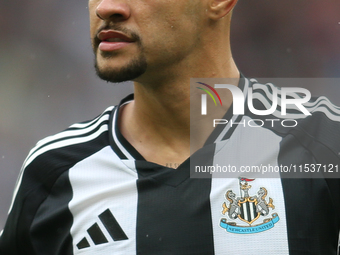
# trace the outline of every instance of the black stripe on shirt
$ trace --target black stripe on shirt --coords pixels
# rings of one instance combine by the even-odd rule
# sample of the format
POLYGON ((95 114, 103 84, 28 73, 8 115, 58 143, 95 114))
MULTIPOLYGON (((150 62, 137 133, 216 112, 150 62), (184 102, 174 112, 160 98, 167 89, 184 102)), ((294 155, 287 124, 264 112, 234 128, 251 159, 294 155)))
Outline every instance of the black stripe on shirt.
POLYGON ((148 168, 148 162, 142 161, 137 161, 136 166, 139 177, 137 181, 138 197, 137 222, 137 254, 142 255, 163 255, 167 254, 182 255, 187 255, 192 254, 199 255, 214 255, 214 250, 213 233, 210 201, 211 179, 199 179, 189 178, 189 161, 187 161, 177 169, 172 169, 159 166, 155 171, 155 164, 150 164, 148 168))

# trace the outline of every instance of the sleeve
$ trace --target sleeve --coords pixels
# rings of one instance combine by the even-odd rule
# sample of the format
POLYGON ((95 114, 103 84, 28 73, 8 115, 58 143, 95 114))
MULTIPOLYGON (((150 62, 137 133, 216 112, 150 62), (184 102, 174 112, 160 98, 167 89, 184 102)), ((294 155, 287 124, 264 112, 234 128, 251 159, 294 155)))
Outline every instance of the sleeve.
POLYGON ((33 255, 37 254, 60 255, 66 255, 73 254, 72 237, 70 232, 73 222, 73 216, 68 207, 68 205, 73 195, 72 187, 69 178, 69 169, 82 160, 108 145, 107 132, 108 128, 106 127, 108 120, 111 115, 113 107, 109 107, 104 113, 93 120, 72 125, 68 129, 39 141, 37 144, 30 152, 24 163, 17 182, 14 193, 14 197, 6 223, 0 239, 0 255, 33 255), (93 136, 94 132, 98 136, 93 136))
POLYGON ((52 255, 61 254, 65 255, 72 254, 72 239, 69 231, 72 224, 72 216, 68 208, 68 203, 72 196, 72 192, 68 177, 68 173, 69 165, 57 164, 61 158, 65 158, 69 152, 64 155, 57 154, 53 152, 45 153, 35 159, 27 166, 22 170, 17 182, 14 193, 14 197, 7 220, 2 234, 0 238, 0 255, 34 255, 47 254, 52 255))
POLYGON ((34 254, 34 252, 30 241, 29 230, 36 211, 44 197, 45 194, 41 193, 40 191, 34 183, 32 178, 27 170, 23 169, 20 174, 16 185, 11 206, 5 226, 0 237, 0 254, 12 255, 27 254, 34 254))
POLYGON ((40 205, 36 202, 40 199, 32 199, 33 194, 29 194, 25 188, 25 184, 21 183, 20 175, 14 192, 14 196, 5 226, 0 238, 0 254, 12 255, 17 254, 34 254, 30 243, 30 239, 28 231, 29 228, 34 216, 35 208, 40 205))
POLYGON ((68 208, 68 203, 72 197, 72 189, 69 180, 68 173, 68 169, 78 161, 77 152, 80 151, 72 146, 68 146, 67 148, 55 149, 47 151, 41 150, 34 154, 30 154, 26 160, 18 179, 14 193, 14 197, 3 233, 0 238, 0 255, 38 255, 42 254, 55 255, 60 254, 64 255, 73 254, 72 249, 72 238, 70 234, 70 228, 72 224, 72 215, 68 208))

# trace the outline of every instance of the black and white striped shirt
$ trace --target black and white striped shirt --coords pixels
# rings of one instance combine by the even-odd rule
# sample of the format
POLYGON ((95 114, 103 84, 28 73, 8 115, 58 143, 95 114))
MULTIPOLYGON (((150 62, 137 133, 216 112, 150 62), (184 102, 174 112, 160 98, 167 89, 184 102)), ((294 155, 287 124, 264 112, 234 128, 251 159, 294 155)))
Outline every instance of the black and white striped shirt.
MULTIPOLYGON (((175 169, 148 162, 128 143, 119 131, 117 123, 119 106, 110 107, 94 120, 73 125, 61 133, 43 139, 32 149, 24 163, 16 187, 7 222, 0 239, 0 254, 9 255, 18 254, 61 255, 81 254, 102 255, 113 254, 178 255, 247 254, 298 255, 302 254, 335 255, 337 251, 340 222, 340 184, 338 179, 322 178, 249 178, 243 172, 236 178, 190 178, 190 159, 175 169)), ((266 122, 262 127, 252 128, 242 124, 218 126, 209 138, 205 147, 192 156, 211 160, 201 164, 229 164, 233 166, 272 165, 334 164, 339 166, 340 138, 340 110, 329 103, 326 98, 319 98, 305 105, 313 116, 304 117, 287 109, 299 123, 296 128, 286 128, 266 122)), ((271 84, 258 84, 255 80, 241 79, 239 87, 246 93, 247 86, 253 87, 254 106, 258 109, 267 109, 271 101, 271 84)), ((240 123, 259 118, 251 113, 246 107, 245 115, 233 115, 231 107, 224 118, 240 123)), ((122 100, 121 105, 133 100, 133 94, 122 100)), ((272 118, 283 118, 274 111, 272 118)))

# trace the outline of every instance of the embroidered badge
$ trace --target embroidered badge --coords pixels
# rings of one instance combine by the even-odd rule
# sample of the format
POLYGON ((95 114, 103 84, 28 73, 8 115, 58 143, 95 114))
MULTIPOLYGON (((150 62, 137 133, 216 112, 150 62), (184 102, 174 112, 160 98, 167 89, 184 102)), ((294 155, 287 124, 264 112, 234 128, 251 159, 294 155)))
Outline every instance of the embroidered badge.
POLYGON ((251 196, 248 194, 252 186, 247 183, 253 181, 256 179, 239 178, 240 192, 241 197, 237 197, 235 193, 231 190, 228 190, 225 195, 228 202, 224 202, 222 205, 222 214, 227 216, 231 220, 240 220, 241 225, 236 222, 228 221, 227 218, 222 218, 220 222, 220 226, 230 233, 243 234, 259 233, 273 228, 275 223, 279 222, 279 217, 277 213, 272 213, 270 217, 262 219, 262 223, 256 224, 258 220, 269 215, 270 211, 275 209, 272 198, 266 199, 268 193, 266 188, 262 187, 258 190, 257 195, 251 196))

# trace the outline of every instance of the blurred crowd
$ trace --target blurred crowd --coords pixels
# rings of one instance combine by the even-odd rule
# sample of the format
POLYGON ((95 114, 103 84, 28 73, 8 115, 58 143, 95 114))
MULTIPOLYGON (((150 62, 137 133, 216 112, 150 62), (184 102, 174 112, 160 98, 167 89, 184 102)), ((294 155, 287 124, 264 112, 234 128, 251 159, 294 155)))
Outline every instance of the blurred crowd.
MULTIPOLYGON (((91 119, 103 111, 108 106, 117 104, 121 98, 132 91, 131 83, 111 85, 98 79, 93 70, 93 56, 89 37, 87 1, 71 0, 13 0, 0 2, 0 184, 0 230, 4 225, 13 190, 21 165, 29 151, 39 139, 60 131, 75 122, 91 119)), ((232 29, 232 46, 235 60, 240 70, 248 77, 279 77, 340 78, 340 0, 240 0, 233 14, 232 29)), ((333 84, 328 88, 315 85, 312 89, 319 94, 325 93, 335 100, 340 96, 340 88, 333 84)))

